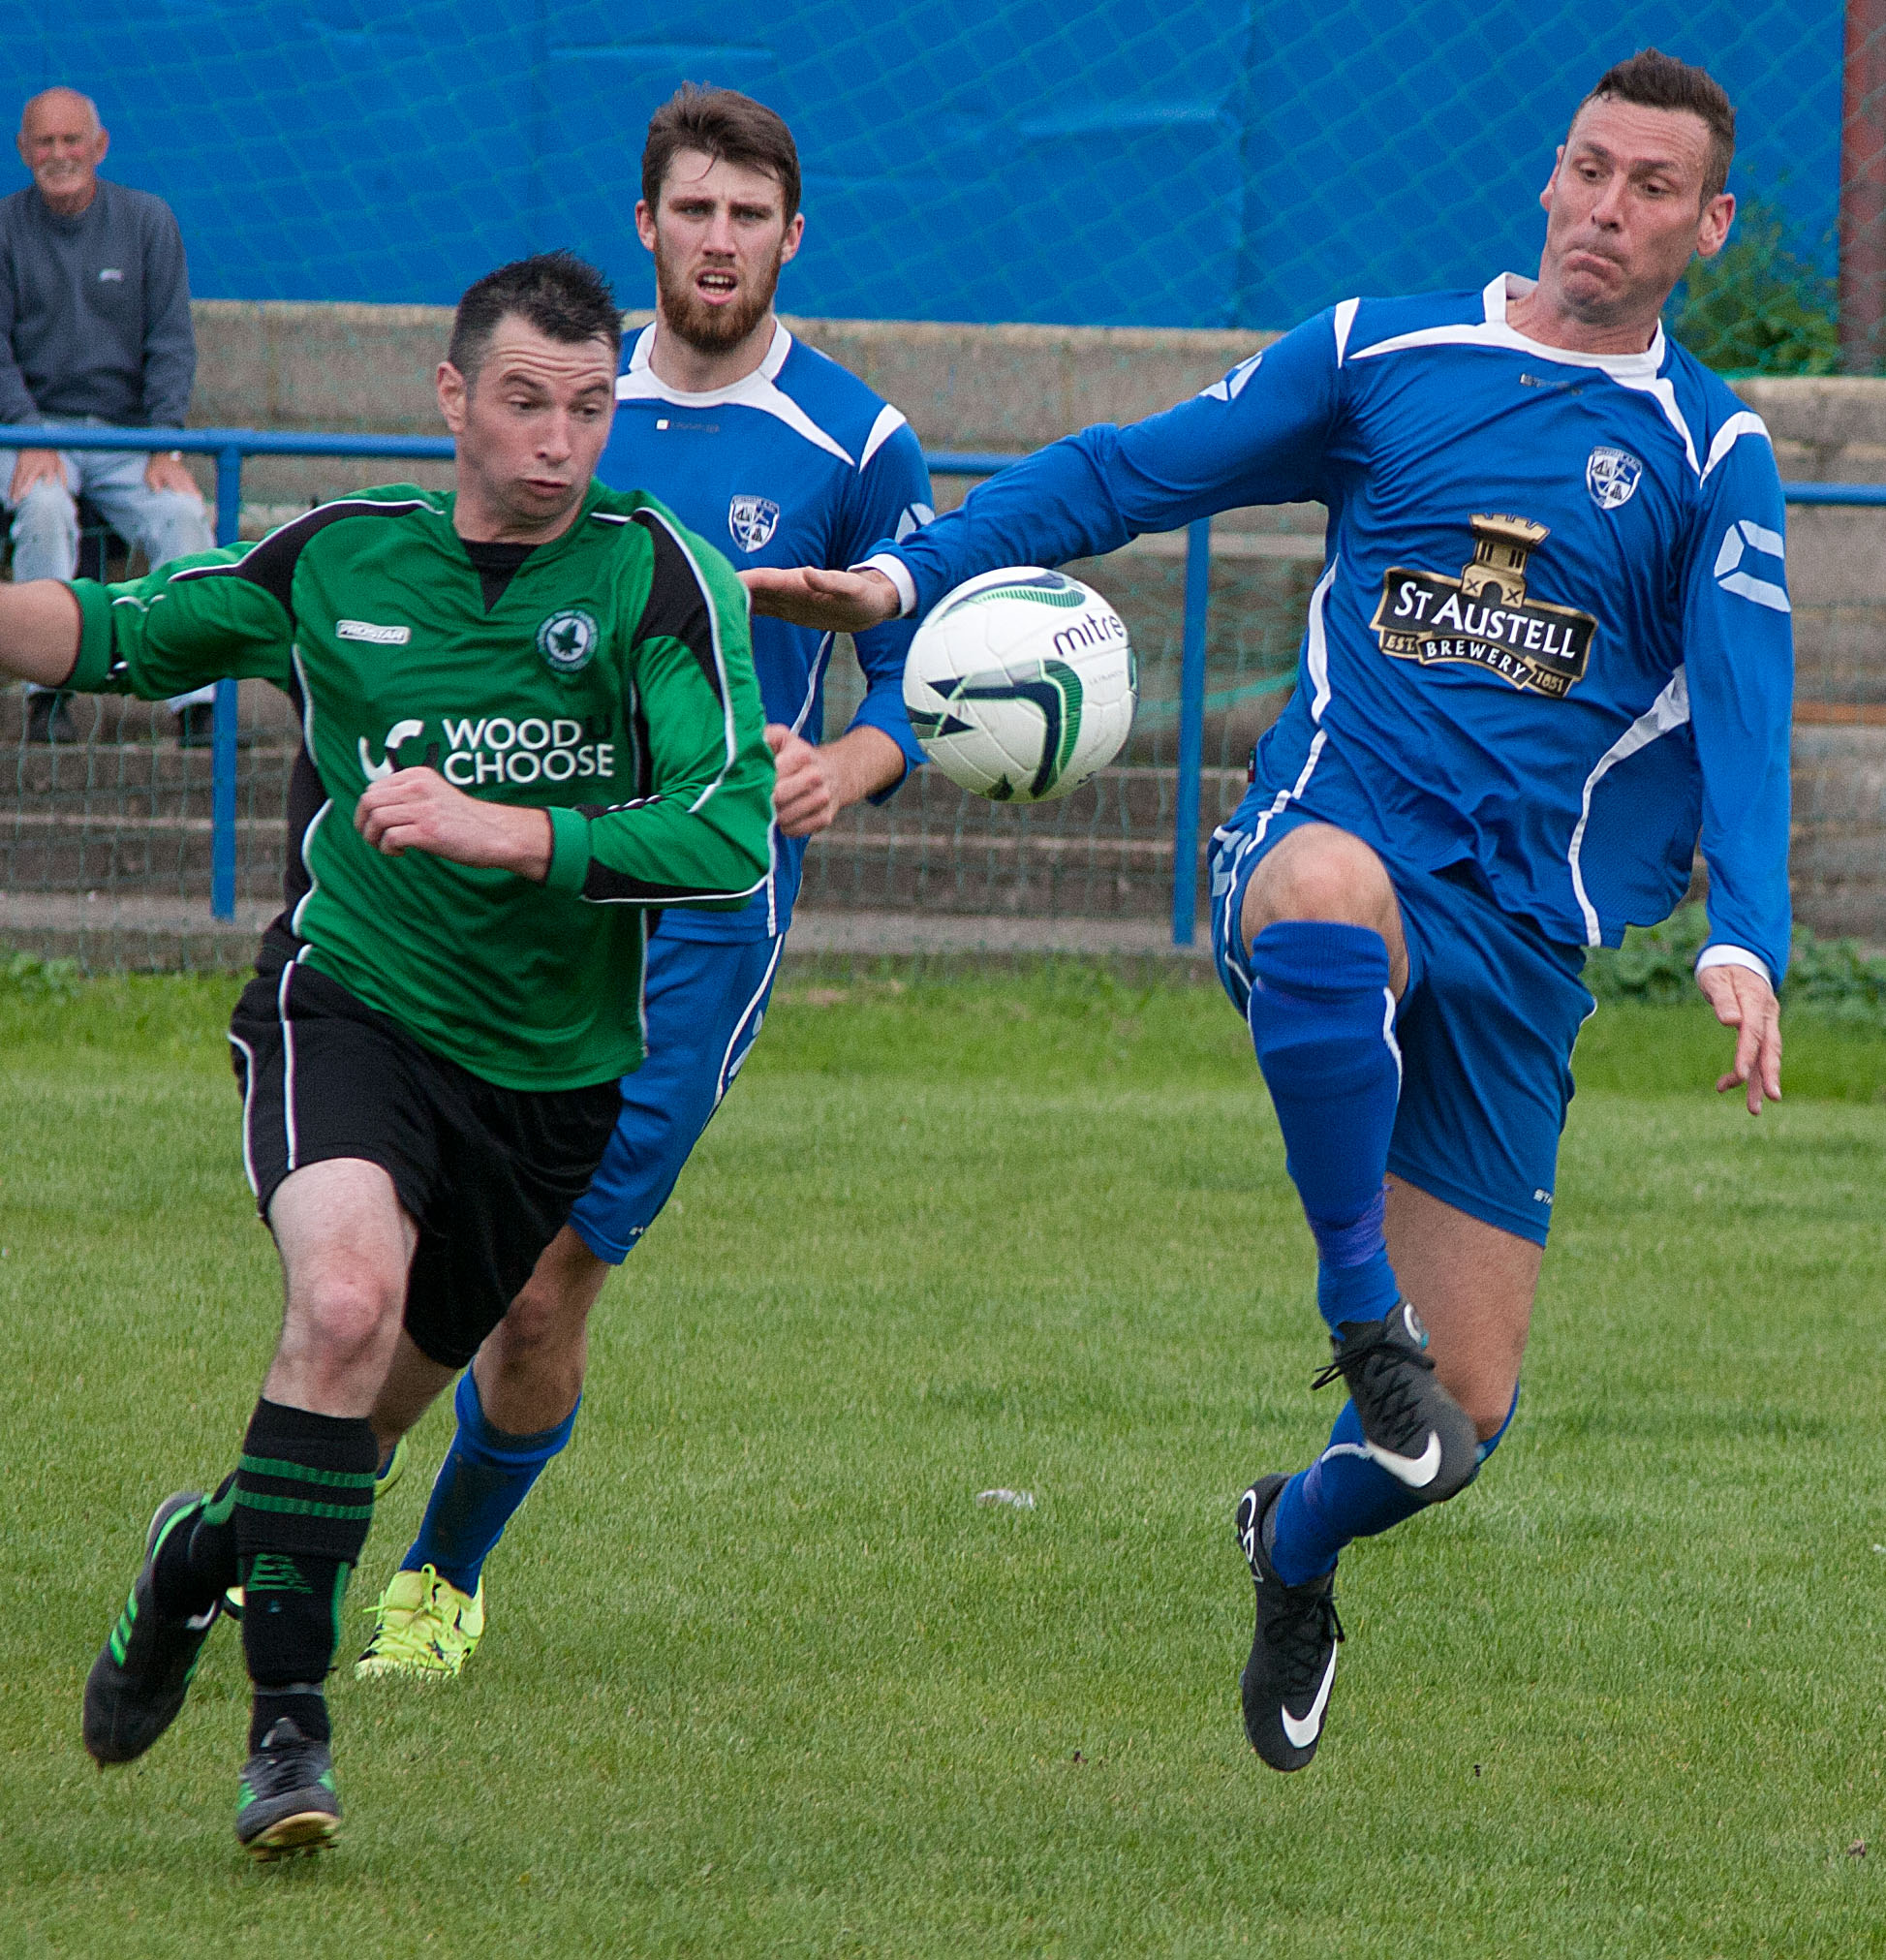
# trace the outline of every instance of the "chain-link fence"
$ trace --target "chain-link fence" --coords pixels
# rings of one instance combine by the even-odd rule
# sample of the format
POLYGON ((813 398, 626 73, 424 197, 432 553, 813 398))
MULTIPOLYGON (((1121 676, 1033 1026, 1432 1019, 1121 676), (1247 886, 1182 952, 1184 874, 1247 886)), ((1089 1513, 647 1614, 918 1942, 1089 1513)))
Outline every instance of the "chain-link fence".
POLYGON ((651 303, 653 281, 632 225, 642 134, 650 112, 685 79, 741 87, 786 114, 804 152, 809 233, 783 292, 790 309, 822 317, 1278 328, 1347 295, 1481 285, 1497 265, 1524 265, 1536 251, 1537 193, 1573 109, 1604 68, 1650 43, 1713 70, 1741 110, 1735 190, 1760 216, 1727 263, 1736 303, 1707 279, 1698 329, 1747 367, 1839 358, 1825 336, 1839 296, 1850 358, 1877 364, 1886 161, 1879 94, 1886 71, 1881 0, 1628 0, 1542 8, 1512 0, 1330 0, 1313 10, 1224 0, 788 0, 738 16, 692 0, 645 13, 610 0, 96 0, 82 10, 38 0, 11 9, 0 46, 0 100, 68 81, 95 95, 114 137, 111 174, 169 199, 182 222, 199 294, 234 298, 448 303, 479 272, 523 251, 569 243, 605 265, 628 305, 651 303))
MULTIPOLYGON (((1877 380, 1886 292, 1886 0, 1791 0, 1545 10, 1422 0, 1396 12, 1340 0, 1322 10, 993 0, 865 8, 856 0, 788 0, 739 29, 690 4, 664 10, 658 30, 615 6, 497 0, 484 9, 344 0, 161 0, 164 33, 127 0, 102 0, 78 17, 46 0, 0 47, 16 98, 62 79, 96 95, 114 139, 108 174, 164 195, 180 215, 199 295, 199 425, 432 434, 432 377, 456 292, 502 258, 566 242, 607 266, 628 301, 650 296, 631 220, 645 118, 683 78, 743 86, 788 114, 805 159, 808 243, 780 290, 799 330, 900 406, 929 449, 1018 453, 1090 420, 1129 420, 1190 393, 1296 319, 1346 294, 1470 285, 1537 258, 1538 191, 1568 115, 1602 67, 1647 43, 1710 65, 1739 104, 1741 225, 1728 252, 1679 291, 1672 326, 1739 385, 1774 429, 1786 478, 1886 482, 1886 379, 1877 380)), ((126 965, 235 961, 281 890, 283 792, 295 731, 280 699, 245 686, 236 782, 234 930, 207 918, 215 827, 209 753, 180 748, 161 708, 79 701, 77 746, 29 743, 17 696, 0 700, 0 941, 126 965)), ((1185 540, 1173 536, 1079 570, 1120 606, 1139 647, 1144 705, 1123 763, 1061 804, 996 809, 924 771, 885 808, 852 812, 811 852, 805 903, 819 916, 1098 920, 1159 939, 1170 911, 1185 540)), ((1797 892, 1813 922, 1886 942, 1886 526, 1879 511, 1795 513, 1790 559, 1801 652, 1797 892)), ((1283 703, 1321 547, 1320 510, 1229 513, 1213 527, 1201 833, 1241 794, 1249 744, 1283 703)), ((240 529, 251 538, 317 499, 392 476, 444 485, 446 467, 265 456, 246 466, 240 529)), ((835 663, 829 724, 848 712, 850 669, 835 663)))

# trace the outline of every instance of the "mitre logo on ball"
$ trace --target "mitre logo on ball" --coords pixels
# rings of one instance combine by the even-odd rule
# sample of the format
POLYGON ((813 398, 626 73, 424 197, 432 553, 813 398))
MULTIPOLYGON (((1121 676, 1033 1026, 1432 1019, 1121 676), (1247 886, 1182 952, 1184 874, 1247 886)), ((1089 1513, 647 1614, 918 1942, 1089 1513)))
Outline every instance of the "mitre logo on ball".
POLYGON ((774 537, 781 515, 781 508, 776 502, 757 495, 736 494, 730 501, 728 512, 728 530, 743 551, 751 553, 760 549, 774 537))

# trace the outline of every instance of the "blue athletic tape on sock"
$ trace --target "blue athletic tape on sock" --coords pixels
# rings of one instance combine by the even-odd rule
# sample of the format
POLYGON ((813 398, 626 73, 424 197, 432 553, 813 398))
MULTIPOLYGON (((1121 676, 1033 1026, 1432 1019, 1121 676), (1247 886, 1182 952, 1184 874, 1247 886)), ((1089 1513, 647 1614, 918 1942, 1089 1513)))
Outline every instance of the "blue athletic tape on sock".
POLYGON ((1341 1269, 1365 1265, 1384 1250, 1385 1190, 1380 1190, 1363 1215, 1348 1226, 1334 1226, 1313 1217, 1309 1221, 1317 1248, 1320 1262, 1325 1266, 1341 1269))
POLYGON ((1381 1231, 1383 1181, 1401 1085, 1400 1053, 1394 1042, 1388 954, 1383 937, 1368 928, 1323 921, 1285 920, 1267 926, 1252 942, 1248 1017, 1253 1045, 1286 1145, 1287 1165, 1319 1249, 1318 1306, 1332 1330, 1346 1321, 1379 1320, 1393 1309, 1400 1295, 1381 1231))
POLYGON ((477 1592, 483 1563, 547 1462, 568 1445, 581 1401, 563 1421, 549 1430, 516 1435, 494 1428, 483 1413, 471 1367, 462 1373, 454 1401, 458 1429, 435 1481, 418 1536, 402 1562, 402 1570, 415 1571, 431 1564, 446 1580, 467 1593, 477 1592))
MULTIPOLYGON (((1269 1552, 1274 1569, 1286 1585, 1300 1584, 1333 1570, 1341 1550, 1355 1539, 1380 1534, 1427 1507, 1427 1500, 1385 1471, 1365 1453, 1363 1429, 1352 1403, 1345 1403, 1335 1423, 1325 1451, 1280 1491, 1269 1522, 1269 1552)), ((1508 1413, 1496 1434, 1479 1445, 1478 1461, 1483 1464, 1504 1437, 1518 1404, 1517 1386, 1508 1413)))

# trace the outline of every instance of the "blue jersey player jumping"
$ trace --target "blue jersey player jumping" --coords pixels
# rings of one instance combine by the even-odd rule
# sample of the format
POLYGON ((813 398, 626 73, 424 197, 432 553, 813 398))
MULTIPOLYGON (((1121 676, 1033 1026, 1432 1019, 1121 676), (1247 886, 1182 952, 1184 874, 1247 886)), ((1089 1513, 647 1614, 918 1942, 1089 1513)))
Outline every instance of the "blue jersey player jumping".
MULTIPOLYGON (((438 1476, 420 1532, 380 1602, 377 1630, 356 1672, 422 1678, 456 1675, 483 1632, 483 1560, 548 1460, 569 1442, 584 1377, 586 1319, 606 1278, 654 1220, 759 1031, 797 893, 807 838, 858 799, 889 795, 920 758, 902 704, 901 677, 913 624, 890 621, 856 638, 868 692, 848 731, 820 745, 823 687, 834 636, 775 621, 757 621, 753 648, 778 770, 770 876, 749 907, 732 913, 665 911, 649 944, 645 977, 646 1063, 622 1082, 623 1113, 593 1184, 457 1386, 457 1433, 438 1476)), ((772 311, 779 269, 800 244, 799 164, 789 129, 773 111, 734 91, 684 89, 653 117, 644 153, 639 234, 656 259, 659 319, 625 349, 612 431, 597 474, 610 485, 646 487, 738 566, 850 565, 881 537, 908 532, 931 516, 926 466, 906 419, 837 364, 792 338, 772 311)), ((385 1444, 403 1432, 450 1374, 406 1348, 374 1420, 385 1444)))
POLYGON ((1252 792, 1212 842, 1212 919, 1220 976, 1250 1029, 1318 1253, 1318 1298, 1347 1399, 1323 1453, 1299 1475, 1259 1478, 1238 1506, 1237 1535, 1256 1584, 1256 1630, 1241 1688, 1249 1740, 1274 1768, 1303 1768, 1319 1743, 1341 1635, 1332 1591, 1339 1552, 1464 1489, 1509 1423, 1551 1208, 1573 1042, 1593 1003, 1579 980, 1585 949, 1665 916, 1685 892, 1698 837, 1710 871, 1710 937, 1697 980, 1738 1045, 1719 1088, 1746 1083, 1748 1110, 1779 1093, 1778 986, 1788 949, 1788 766, 1792 654, 1779 482, 1763 423, 1660 329, 1660 311, 1693 254, 1718 251, 1732 220, 1733 109, 1709 75, 1650 49, 1609 71, 1578 109, 1541 199, 1549 218, 1537 281, 1502 274, 1481 291, 1342 302, 1237 367, 1195 399, 1129 428, 1091 427, 993 479, 956 511, 846 574, 749 574, 756 608, 829 629, 921 613, 963 578, 1004 564, 1058 565, 1235 506, 1316 499, 1329 508, 1327 563, 1313 594, 1294 698, 1255 752, 1252 792))

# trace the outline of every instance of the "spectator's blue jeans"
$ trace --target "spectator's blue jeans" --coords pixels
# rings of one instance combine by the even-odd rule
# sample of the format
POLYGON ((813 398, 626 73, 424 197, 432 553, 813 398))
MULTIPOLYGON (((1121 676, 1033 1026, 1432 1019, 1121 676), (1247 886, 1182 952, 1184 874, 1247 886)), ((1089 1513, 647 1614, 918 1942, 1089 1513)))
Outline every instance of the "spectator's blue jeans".
MULTIPOLYGON (((77 496, 86 495, 112 528, 141 551, 152 568, 179 555, 210 549, 214 542, 201 497, 170 491, 153 491, 144 481, 147 451, 60 451, 65 486, 44 481, 35 484, 15 506, 11 499, 14 582, 41 578, 71 579, 77 568, 78 541, 77 496)), ((0 497, 9 490, 19 451, 0 450, 0 497)), ((208 687, 172 699, 171 709, 213 700, 214 690, 208 687)))

